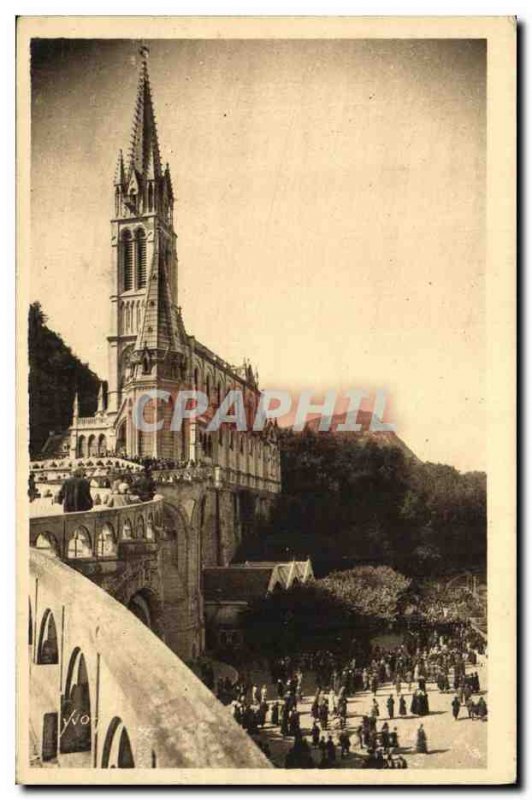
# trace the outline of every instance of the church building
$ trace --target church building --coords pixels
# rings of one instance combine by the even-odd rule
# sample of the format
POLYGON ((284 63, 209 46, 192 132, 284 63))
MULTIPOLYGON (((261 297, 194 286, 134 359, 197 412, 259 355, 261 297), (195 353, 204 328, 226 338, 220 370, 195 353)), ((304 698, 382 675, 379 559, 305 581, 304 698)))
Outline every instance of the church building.
POLYGON ((252 424, 260 397, 257 375, 248 362, 240 366, 231 365, 187 333, 178 299, 178 259, 173 221, 174 193, 169 167, 161 161, 148 68, 148 50, 142 47, 140 71, 129 152, 119 154, 114 181, 114 215, 111 222, 111 238, 113 273, 110 301, 112 322, 108 338, 108 391, 100 390, 97 413, 91 417, 80 417, 77 396, 68 440, 70 458, 83 458, 113 454, 142 458, 167 459, 180 463, 208 463, 249 476, 272 486, 279 486, 280 468, 277 428, 270 423, 262 432, 253 432, 252 424), (171 430, 170 423, 174 411, 173 400, 179 390, 192 388, 203 391, 209 399, 209 411, 199 420, 185 420, 180 431, 171 430), (240 432, 226 422, 217 431, 207 432, 207 423, 228 392, 235 389, 243 395, 249 429, 240 432), (164 420, 161 430, 144 432, 134 424, 133 410, 139 397, 152 390, 164 390, 171 394, 170 402, 150 401, 144 412, 145 420, 164 420))

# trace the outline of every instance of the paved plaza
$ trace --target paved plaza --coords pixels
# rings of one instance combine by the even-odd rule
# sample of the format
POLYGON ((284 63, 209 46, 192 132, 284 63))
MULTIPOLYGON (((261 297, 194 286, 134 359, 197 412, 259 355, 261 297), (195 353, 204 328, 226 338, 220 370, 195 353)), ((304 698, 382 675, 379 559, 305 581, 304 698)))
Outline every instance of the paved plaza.
MULTIPOLYGON (((377 721, 378 731, 387 720, 391 731, 397 726, 399 746, 398 751, 406 760, 409 768, 422 769, 455 768, 482 768, 486 766, 487 748, 487 722, 469 719, 465 705, 461 708, 458 720, 454 720, 451 708, 454 692, 442 694, 433 683, 427 685, 430 712, 428 716, 420 717, 410 715, 389 720, 386 707, 386 701, 391 692, 396 700, 395 706, 396 712, 398 705, 394 686, 388 683, 380 687, 377 693, 380 715, 377 721), (427 734, 428 754, 415 753, 416 731, 422 723, 427 734)), ((368 691, 358 693, 349 699, 346 729, 351 739, 351 753, 346 759, 340 759, 340 750, 337 746, 336 768, 356 768, 362 766, 367 751, 360 748, 356 730, 360 723, 362 715, 370 713, 373 695, 368 691)), ((293 737, 282 737, 279 728, 267 723, 257 739, 269 746, 272 760, 277 767, 284 767, 284 760, 294 741, 293 737)), ((310 713, 314 687, 313 675, 307 675, 303 682, 304 701, 298 704, 298 709, 301 713, 301 731, 311 746, 312 718, 310 713)), ((481 692, 489 707, 487 691, 487 663, 481 656, 474 669, 479 673, 481 692)), ((332 716, 325 737, 331 733, 336 744, 340 731, 338 721, 332 716)), ((257 671, 250 674, 259 686, 265 681, 265 674, 257 671)), ((409 712, 412 693, 406 691, 407 686, 403 683, 403 692, 409 712)), ((267 682, 269 700, 276 698, 276 691, 271 682, 267 682)), ((312 746, 312 756, 317 767, 319 761, 319 749, 312 746)), ((476 694, 472 696, 476 703, 480 695, 476 694)))

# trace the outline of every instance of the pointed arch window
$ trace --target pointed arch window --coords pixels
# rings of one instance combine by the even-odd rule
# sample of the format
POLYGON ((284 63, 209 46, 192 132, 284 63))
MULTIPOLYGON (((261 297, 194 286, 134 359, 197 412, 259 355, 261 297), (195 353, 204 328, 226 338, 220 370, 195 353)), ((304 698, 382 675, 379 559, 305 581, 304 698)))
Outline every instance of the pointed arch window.
POLYGON ((89 534, 86 528, 82 526, 78 526, 72 535, 68 543, 68 549, 67 556, 69 559, 84 558, 92 557, 92 549, 89 534))
POLYGON ((133 264, 134 258, 132 237, 130 231, 126 230, 122 236, 121 248, 122 254, 123 289, 126 291, 133 289, 133 264))
POLYGON ((101 764, 103 768, 133 768, 135 765, 131 744, 127 730, 120 718, 114 717, 110 724, 105 737, 101 764))
POLYGON ((137 278, 137 288, 144 288, 146 285, 146 236, 145 231, 141 228, 139 228, 136 233, 136 256, 137 278))
POLYGON ((38 644, 37 655, 37 664, 59 664, 58 651, 58 642, 57 631, 53 614, 51 610, 47 609, 44 614, 42 619, 38 644))

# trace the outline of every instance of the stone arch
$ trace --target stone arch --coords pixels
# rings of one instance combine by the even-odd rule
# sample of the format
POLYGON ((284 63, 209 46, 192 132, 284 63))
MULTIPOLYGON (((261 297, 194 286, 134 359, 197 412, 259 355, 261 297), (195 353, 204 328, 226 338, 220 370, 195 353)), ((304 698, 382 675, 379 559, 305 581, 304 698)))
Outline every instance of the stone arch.
POLYGON ((98 533, 96 539, 96 555, 101 558, 115 556, 117 552, 117 545, 115 532, 113 527, 110 522, 106 522, 98 533))
POLYGON ((47 665, 59 663, 59 656, 57 630, 53 613, 50 609, 46 609, 43 615, 40 628, 37 652, 37 664, 47 665))
POLYGON ((130 230, 126 229, 122 233, 120 245, 120 256, 122 279, 122 289, 125 291, 130 291, 133 287, 133 265, 134 259, 132 235, 130 230))
POLYGON ((140 539, 145 539, 145 524, 144 519, 142 515, 138 515, 136 522, 135 529, 135 538, 140 539))
POLYGON ((126 518, 122 521, 121 530, 121 539, 129 540, 134 538, 134 533, 132 524, 130 518, 126 518))
MULTIPOLYGON (((138 289, 145 288, 146 284, 147 263, 146 252, 146 233, 143 227, 138 227, 135 232, 136 258, 136 284, 138 289)), ((137 315, 137 322, 139 322, 139 318, 137 315)), ((137 312, 139 307, 137 302, 137 312)))
POLYGON ((205 391, 210 405, 214 388, 215 383, 213 370, 209 368, 205 368, 205 374, 204 379, 205 391))
POLYGON ((205 387, 205 366, 203 361, 196 357, 194 357, 193 362, 193 376, 194 388, 200 391, 204 391, 205 387))
POLYGON ((190 528, 186 514, 182 508, 178 506, 165 501, 163 507, 162 523, 163 537, 160 541, 160 555, 162 590, 164 601, 161 613, 161 626, 164 631, 165 641, 174 652, 182 653, 182 648, 180 628, 180 620, 183 614, 183 605, 188 603, 190 596, 190 563, 193 558, 190 548, 190 528))
POLYGON ((56 539, 54 535, 48 532, 39 533, 35 541, 34 546, 37 549, 46 551, 54 555, 58 553, 58 544, 56 539))
POLYGON ((154 517, 152 513, 148 513, 146 531, 146 540, 152 541, 156 539, 155 532, 155 526, 154 517))
POLYGON ((191 514, 189 546, 189 581, 191 588, 203 566, 211 566, 219 562, 219 543, 214 540, 217 532, 210 529, 209 524, 213 519, 213 515, 208 512, 209 493, 205 490, 195 503, 191 514), (214 534, 212 540, 208 539, 210 533, 214 534))
POLYGON ((171 541, 176 543, 174 563, 185 567, 188 557, 189 542, 190 534, 188 518, 184 509, 165 500, 163 505, 162 524, 165 534, 164 541, 171 541))
POLYGON ((105 454, 107 450, 107 442, 106 435, 102 433, 98 438, 98 454, 101 456, 105 455, 105 454))
POLYGON ((84 655, 79 647, 74 647, 69 660, 65 689, 61 705, 61 712, 62 720, 60 742, 60 753, 90 752, 92 748, 92 727, 90 689, 88 673, 84 655))
POLYGON ((88 558, 93 555, 90 537, 88 530, 83 526, 78 526, 71 535, 68 542, 67 555, 68 559, 88 558))
POLYGON ((76 454, 78 458, 83 458, 87 455, 86 442, 86 438, 84 435, 80 435, 77 440, 76 450, 76 454))
POLYGON ((116 448, 118 454, 126 452, 127 446, 127 421, 125 418, 119 425, 117 429, 116 448))
POLYGON ((130 599, 127 607, 144 625, 152 630, 157 629, 157 618, 160 611, 153 591, 148 589, 141 589, 134 594, 130 599))
POLYGON ((135 767, 131 744, 127 729, 122 721, 119 717, 114 717, 109 726, 105 737, 102 755, 102 760, 101 764, 102 768, 133 768, 135 767))

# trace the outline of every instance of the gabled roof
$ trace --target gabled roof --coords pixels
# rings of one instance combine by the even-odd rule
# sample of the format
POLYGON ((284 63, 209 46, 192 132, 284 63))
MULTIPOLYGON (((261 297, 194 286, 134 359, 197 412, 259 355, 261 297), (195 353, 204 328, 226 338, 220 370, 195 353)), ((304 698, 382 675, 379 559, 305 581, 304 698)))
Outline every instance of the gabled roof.
POLYGON ((278 587, 288 589, 296 581, 303 583, 314 577, 310 561, 302 562, 291 562, 246 562, 242 564, 233 564, 226 567, 209 567, 203 569, 203 586, 205 601, 210 602, 248 602, 256 598, 263 597, 278 587))

